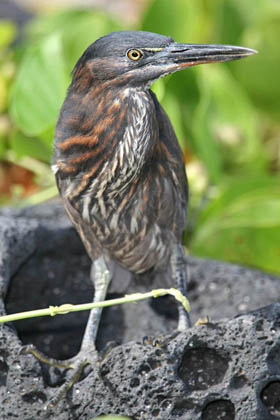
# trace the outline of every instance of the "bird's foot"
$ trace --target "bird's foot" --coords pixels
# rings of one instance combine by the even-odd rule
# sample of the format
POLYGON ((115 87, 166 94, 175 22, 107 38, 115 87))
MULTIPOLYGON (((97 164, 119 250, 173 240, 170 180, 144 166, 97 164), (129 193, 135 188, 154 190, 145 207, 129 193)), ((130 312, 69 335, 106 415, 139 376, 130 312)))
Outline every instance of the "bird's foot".
POLYGON ((204 316, 206 317, 202 317, 197 320, 194 325, 197 326, 207 324, 211 321, 210 320, 208 316, 204 316))
POLYGON ((37 359, 41 362, 50 366, 60 369, 68 370, 71 369, 72 371, 71 373, 64 383, 60 388, 58 393, 49 403, 47 408, 52 408, 56 405, 65 397, 68 392, 81 378, 84 373, 87 366, 91 368, 85 373, 88 374, 92 369, 92 364, 98 362, 98 354, 94 346, 90 349, 83 348, 77 355, 70 359, 63 361, 52 358, 45 355, 40 351, 33 345, 27 345, 22 348, 20 354, 31 354, 37 359))
POLYGON ((46 355, 35 347, 33 344, 29 344, 31 345, 26 345, 21 348, 20 352, 21 356, 23 354, 33 354, 33 356, 41 362, 60 369, 71 369, 73 368, 72 359, 65 360, 65 361, 52 358, 46 355))

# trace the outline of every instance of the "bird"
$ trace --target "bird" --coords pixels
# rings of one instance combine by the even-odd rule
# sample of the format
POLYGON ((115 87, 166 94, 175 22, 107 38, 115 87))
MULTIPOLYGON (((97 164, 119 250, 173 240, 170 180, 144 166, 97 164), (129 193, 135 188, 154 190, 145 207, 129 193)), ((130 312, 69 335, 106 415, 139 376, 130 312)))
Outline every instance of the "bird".
MULTIPOLYGON (((172 283, 186 296, 186 259, 181 237, 186 227, 188 202, 188 184, 183 155, 170 120, 151 89, 151 84, 162 77, 198 64, 235 60, 256 53, 251 49, 238 46, 211 44, 177 43, 169 36, 143 31, 124 30, 110 33, 98 39, 89 46, 77 61, 72 73, 72 80, 58 118, 55 135, 53 165, 58 189, 68 215, 78 233, 92 261, 91 278, 95 287, 94 302, 104 300, 111 280, 110 261, 115 262, 133 274, 152 273, 161 273, 170 268, 172 283)), ((101 308, 91 309, 80 351, 74 358, 73 365, 80 374, 82 368, 96 352, 95 341, 101 314, 101 308)), ((179 311, 178 330, 183 331, 191 326, 189 315, 181 305, 179 311)))

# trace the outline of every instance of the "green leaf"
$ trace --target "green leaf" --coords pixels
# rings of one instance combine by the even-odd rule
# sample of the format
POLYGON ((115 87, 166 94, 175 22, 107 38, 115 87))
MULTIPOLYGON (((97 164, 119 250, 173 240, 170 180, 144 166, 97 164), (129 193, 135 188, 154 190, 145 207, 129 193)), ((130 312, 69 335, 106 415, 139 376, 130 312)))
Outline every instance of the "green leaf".
POLYGON ((183 146, 184 130, 183 125, 183 121, 181 113, 180 104, 177 100, 175 95, 171 92, 167 92, 163 99, 161 103, 172 123, 172 125, 178 138, 179 143, 183 146))
POLYGON ((5 109, 7 105, 8 88, 6 80, 2 73, 0 73, 0 112, 3 112, 5 109))
POLYGON ((196 231, 191 243, 191 251, 197 255, 248 264, 270 271, 280 273, 280 265, 279 261, 280 251, 280 206, 279 179, 266 177, 258 178, 231 180, 218 195, 201 214, 197 226, 196 231))
MULTIPOLYGON (((197 70, 204 88, 202 92, 202 96, 208 89, 213 107, 213 112, 205 112, 206 123, 211 133, 211 137, 217 138, 217 129, 229 126, 236 134, 235 146, 238 152, 233 157, 237 157, 238 163, 247 164, 253 163, 256 170, 256 161, 264 161, 264 156, 261 152, 261 142, 257 125, 256 112, 245 90, 233 77, 225 64, 220 63, 216 65, 200 66, 197 70)), ((246 68, 249 59, 242 61, 244 68, 246 68)))
POLYGON ((16 25, 12 22, 8 20, 2 20, 1 18, 0 23, 0 48, 4 48, 8 46, 15 38, 16 34, 16 25))
MULTIPOLYGON (((258 0, 258 2, 254 2, 250 1, 242 2, 242 7, 247 10, 247 16, 254 16, 254 20, 251 25, 247 25, 240 39, 240 43, 244 45, 258 50, 259 54, 246 62, 246 66, 242 66, 242 61, 232 63, 231 67, 236 77, 246 89, 258 107, 268 113, 279 121, 280 111, 279 103, 280 89, 279 78, 280 56, 279 49, 280 27, 280 3, 277 1, 258 0)), ((246 11, 242 11, 244 16, 246 11)), ((239 4, 242 1, 238 0, 239 4)))
POLYGON ((112 31, 121 30, 121 23, 117 22, 108 15, 101 11, 79 10, 73 9, 75 10, 68 10, 45 16, 35 20, 29 27, 29 32, 34 39, 48 37, 55 32, 60 34, 62 42, 66 66, 69 73, 71 72, 78 58, 88 46, 98 38, 112 31))
POLYGON ((41 161, 49 163, 51 158, 52 153, 51 149, 46 146, 42 140, 35 138, 31 138, 26 136, 22 133, 18 131, 14 131, 11 135, 9 140, 10 146, 12 150, 15 154, 16 158, 19 159, 25 156, 29 156, 41 160, 41 161))
MULTIPOLYGON (((208 171, 211 182, 218 183, 222 173, 222 165, 220 153, 214 138, 212 135, 209 125, 209 120, 211 113, 211 98, 210 91, 206 87, 201 85, 201 99, 193 115, 192 124, 193 138, 193 142, 197 154, 204 163, 208 171)), ((199 81, 203 83, 203 79, 199 81)))
POLYGON ((50 127, 55 125, 56 120, 70 80, 65 68, 61 39, 58 34, 53 34, 28 50, 20 66, 12 94, 10 109, 12 117, 15 123, 25 134, 33 136, 39 135, 43 131, 50 127))
POLYGON ((58 195, 58 192, 57 187, 54 183, 53 185, 46 187, 38 192, 37 192, 26 198, 20 200, 20 206, 24 207, 38 204, 54 198, 58 195))
POLYGON ((2 133, 0 133, 0 159, 2 160, 4 158, 6 150, 6 141, 5 136, 2 135, 2 133))
POLYGON ((187 2, 184 0, 179 0, 173 1, 171 6, 170 0, 153 0, 149 6, 142 20, 141 29, 158 33, 173 37, 178 42, 200 42, 204 37, 208 31, 209 27, 209 20, 207 15, 207 11, 204 4, 204 0, 197 0, 194 2, 187 2))

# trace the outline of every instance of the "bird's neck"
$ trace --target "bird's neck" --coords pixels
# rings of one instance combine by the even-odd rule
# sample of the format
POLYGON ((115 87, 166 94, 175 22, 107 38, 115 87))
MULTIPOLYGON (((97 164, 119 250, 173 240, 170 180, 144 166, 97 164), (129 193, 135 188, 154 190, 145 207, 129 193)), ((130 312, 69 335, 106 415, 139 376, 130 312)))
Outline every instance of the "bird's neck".
POLYGON ((156 119, 154 103, 149 90, 134 88, 124 88, 118 91, 108 90, 100 90, 99 94, 90 90, 86 98, 75 96, 67 98, 58 123, 55 146, 55 169, 62 173, 73 168, 73 172, 69 172, 69 179, 67 195, 73 198, 81 194, 81 189, 77 185, 76 179, 82 179, 83 189, 83 196, 89 195, 108 201, 125 192, 126 188, 133 182, 137 182, 137 178, 141 176, 145 166, 151 158, 158 138, 158 128, 156 119))
MULTIPOLYGON (((138 176, 151 157, 158 135, 158 129, 155 114, 154 104, 148 91, 132 88, 126 88, 121 93, 119 99, 123 107, 127 110, 120 136, 112 161, 113 166, 118 165, 119 170, 122 175, 125 184, 130 182, 138 176)), ((115 189, 113 185, 111 189, 115 189)))
MULTIPOLYGON (((124 109, 126 110, 119 132, 116 133, 117 141, 114 152, 99 177, 104 181, 103 186, 104 192, 108 198, 115 197, 125 191, 129 184, 137 181, 143 171, 145 166, 151 158, 158 136, 158 129, 155 114, 154 104, 148 91, 142 90, 135 88, 125 88, 116 96, 115 101, 120 103, 120 108, 119 119, 124 109)), ((99 194, 101 194, 100 186, 99 188, 99 194)))

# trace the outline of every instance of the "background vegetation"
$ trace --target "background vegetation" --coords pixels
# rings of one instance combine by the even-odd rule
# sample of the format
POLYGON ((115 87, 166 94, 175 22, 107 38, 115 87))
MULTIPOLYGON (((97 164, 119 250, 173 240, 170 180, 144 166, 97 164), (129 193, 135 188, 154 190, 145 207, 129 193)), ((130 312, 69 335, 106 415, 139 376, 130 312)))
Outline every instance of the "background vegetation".
POLYGON ((242 263, 280 274, 280 192, 279 188, 280 146, 280 85, 279 80, 280 58, 280 3, 276 0, 176 0, 155 0, 150 3, 136 26, 130 27, 108 15, 94 10, 72 10, 37 16, 25 28, 25 35, 22 43, 13 43, 17 33, 14 25, 7 21, 0 21, 0 187, 2 204, 24 205, 40 202, 56 195, 56 188, 50 166, 55 123, 70 80, 70 73, 77 59, 86 47, 97 38, 111 31, 121 29, 142 29, 169 35, 182 42, 226 43, 247 46, 259 50, 258 55, 236 62, 195 67, 158 81, 153 87, 171 119, 184 152, 191 192, 189 224, 184 243, 192 254, 242 263))

